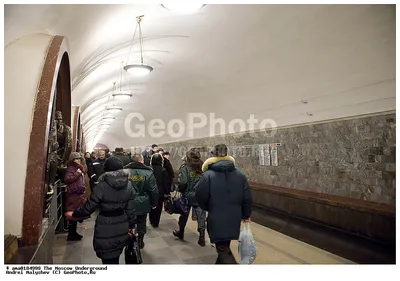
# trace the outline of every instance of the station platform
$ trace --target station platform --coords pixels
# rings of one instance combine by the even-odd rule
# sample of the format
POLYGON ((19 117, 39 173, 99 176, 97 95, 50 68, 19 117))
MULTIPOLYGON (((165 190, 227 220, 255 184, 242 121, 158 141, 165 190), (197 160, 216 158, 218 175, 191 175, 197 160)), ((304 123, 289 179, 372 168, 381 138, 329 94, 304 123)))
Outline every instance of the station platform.
MULTIPOLYGON (((214 264, 216 260, 217 256, 215 248, 210 244, 208 236, 206 240, 207 244, 206 247, 200 247, 197 243, 198 236, 197 231, 197 223, 189 218, 185 234, 185 240, 181 241, 172 235, 173 230, 177 228, 178 215, 170 215, 163 212, 159 227, 154 229, 148 223, 147 232, 144 239, 146 247, 142 250, 143 264, 214 264)), ((253 264, 354 264, 354 262, 315 247, 253 222, 252 221, 251 227, 257 246, 257 258, 253 264)), ((84 236, 82 240, 73 242, 67 241, 67 234, 60 234, 56 235, 53 249, 53 264, 101 264, 101 260, 97 258, 92 246, 93 240, 94 227, 96 215, 94 213, 91 218, 78 225, 78 232, 84 236)), ((232 241, 231 248, 233 253, 238 261, 238 241, 232 241)), ((119 262, 124 265, 124 255, 122 254, 119 262)))

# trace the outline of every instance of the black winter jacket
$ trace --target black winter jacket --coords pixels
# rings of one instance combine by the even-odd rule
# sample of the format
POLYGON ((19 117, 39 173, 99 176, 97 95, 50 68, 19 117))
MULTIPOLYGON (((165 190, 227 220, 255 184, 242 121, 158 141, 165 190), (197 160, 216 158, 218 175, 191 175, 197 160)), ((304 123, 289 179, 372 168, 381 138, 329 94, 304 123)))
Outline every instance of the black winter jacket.
POLYGON ((159 196, 159 200, 163 200, 164 196, 165 195, 169 195, 171 191, 171 185, 169 185, 169 181, 168 174, 166 170, 166 169, 159 165, 153 165, 152 167, 154 175, 155 176, 158 188, 159 196))
POLYGON ((107 158, 102 159, 98 158, 94 160, 90 166, 88 166, 88 175, 90 176, 90 180, 97 183, 100 177, 104 172, 104 165, 107 158))
POLYGON ((174 177, 175 177, 174 171, 171 163, 169 160, 170 159, 164 158, 164 167, 166 170, 168 174, 169 185, 172 185, 174 177))
POLYGON ((129 170, 119 170, 117 171, 104 173, 99 179, 99 183, 93 191, 89 200, 80 208, 73 213, 73 217, 78 218, 82 218, 90 216, 98 207, 100 212, 96 219, 93 242, 93 246, 97 256, 101 259, 112 259, 120 256, 124 248, 128 242, 128 230, 134 228, 136 224, 136 218, 134 204, 136 194, 128 179, 129 174, 129 170))
POLYGON ((206 160, 203 165, 202 169, 204 172, 200 180, 196 186, 196 196, 199 206, 204 210, 208 211, 207 228, 212 243, 239 239, 241 220, 250 218, 251 214, 252 197, 251 190, 248 185, 246 176, 235 167, 235 160, 229 156, 225 157, 213 157, 206 160))
POLYGON ((115 153, 115 155, 114 156, 118 158, 122 161, 123 165, 124 166, 128 165, 131 162, 129 157, 125 155, 122 153, 115 153))

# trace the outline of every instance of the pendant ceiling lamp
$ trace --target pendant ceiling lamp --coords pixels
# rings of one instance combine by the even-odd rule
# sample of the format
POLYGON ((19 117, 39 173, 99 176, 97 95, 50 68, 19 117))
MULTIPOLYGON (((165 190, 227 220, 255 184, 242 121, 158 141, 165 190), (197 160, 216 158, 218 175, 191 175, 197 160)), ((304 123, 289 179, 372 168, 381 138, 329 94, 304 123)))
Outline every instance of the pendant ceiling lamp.
POLYGON ((125 91, 121 91, 117 92, 111 95, 114 97, 120 99, 128 99, 132 97, 132 94, 128 93, 130 92, 125 91))
MULTIPOLYGON (((118 112, 122 111, 122 108, 114 105, 114 100, 115 96, 114 95, 109 97, 109 102, 107 106, 106 107, 106 112, 118 112)), ((113 92, 116 88, 116 85, 115 87, 116 82, 114 82, 113 87, 113 92)))
POLYGON ((104 116, 103 115, 102 120, 104 120, 111 121, 115 119, 115 117, 110 115, 106 116, 108 115, 104 116))
POLYGON ((135 76, 144 76, 148 74, 152 71, 153 71, 153 67, 149 65, 144 64, 143 55, 143 38, 141 28, 141 23, 143 15, 141 16, 136 17, 137 24, 132 40, 129 53, 128 56, 128 62, 131 50, 135 36, 137 29, 139 33, 139 40, 140 50, 141 62, 138 64, 128 64, 123 67, 123 68, 126 72, 135 76))
POLYGON ((187 3, 181 2, 182 3, 172 4, 161 4, 162 7, 173 12, 182 13, 190 13, 195 12, 199 10, 205 6, 206 4, 187 3))
MULTIPOLYGON (((115 83, 114 81, 114 84, 115 92, 112 94, 113 98, 122 99, 128 99, 132 97, 132 95, 129 91, 123 90, 122 89, 122 81, 123 71, 123 67, 120 68, 119 90, 116 90, 115 83)), ((124 61, 121 62, 122 66, 123 66, 124 61)), ((129 86, 129 83, 128 84, 129 86)))
POLYGON ((109 106, 111 107, 107 107, 106 110, 110 112, 118 112, 122 111, 122 108, 121 107, 113 106, 109 106))

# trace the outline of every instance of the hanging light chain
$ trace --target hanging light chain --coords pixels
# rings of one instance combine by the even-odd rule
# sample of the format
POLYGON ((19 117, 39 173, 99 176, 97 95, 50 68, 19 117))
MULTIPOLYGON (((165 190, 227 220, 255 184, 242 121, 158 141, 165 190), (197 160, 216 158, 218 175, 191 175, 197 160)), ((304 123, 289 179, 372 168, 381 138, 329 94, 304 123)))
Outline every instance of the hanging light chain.
POLYGON ((144 15, 142 15, 137 17, 137 21, 139 30, 139 36, 140 48, 141 60, 142 65, 143 63, 143 38, 142 34, 141 25, 142 17, 144 17, 144 15))
MULTIPOLYGON (((123 71, 123 67, 121 67, 120 72, 120 92, 122 92, 122 81, 123 71)), ((123 66, 124 61, 122 61, 121 64, 123 66)))
POLYGON ((139 25, 136 25, 131 41, 129 52, 128 51, 127 64, 129 61, 130 55, 132 48, 136 33, 138 26, 139 25))

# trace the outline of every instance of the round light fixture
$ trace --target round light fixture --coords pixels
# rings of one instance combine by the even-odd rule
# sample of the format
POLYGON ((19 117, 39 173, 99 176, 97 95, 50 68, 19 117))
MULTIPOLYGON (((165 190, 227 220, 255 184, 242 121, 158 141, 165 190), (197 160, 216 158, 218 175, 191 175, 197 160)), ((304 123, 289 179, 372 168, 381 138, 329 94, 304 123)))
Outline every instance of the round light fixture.
POLYGON ((107 109, 107 111, 113 112, 117 112, 122 111, 122 108, 120 107, 114 106, 109 107, 105 108, 107 109))
POLYGON ((125 91, 122 91, 112 94, 113 97, 120 99, 128 99, 132 97, 132 94, 128 93, 130 92, 125 91))
POLYGON ((101 119, 104 120, 113 120, 116 118, 112 116, 105 116, 101 119))
POLYGON ((180 3, 182 4, 161 4, 162 7, 168 10, 179 13, 191 13, 199 10, 205 6, 207 4, 196 4, 194 3, 190 4, 188 3, 184 4, 180 3))
POLYGON ((132 65, 127 65, 123 67, 124 70, 129 73, 136 76, 144 76, 150 73, 153 69, 151 66, 143 64, 130 64, 132 65))

